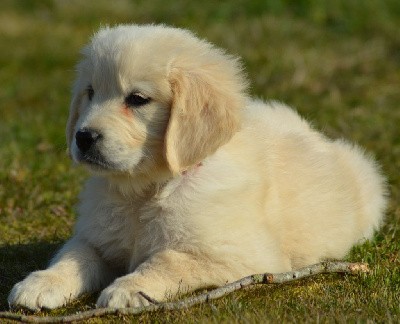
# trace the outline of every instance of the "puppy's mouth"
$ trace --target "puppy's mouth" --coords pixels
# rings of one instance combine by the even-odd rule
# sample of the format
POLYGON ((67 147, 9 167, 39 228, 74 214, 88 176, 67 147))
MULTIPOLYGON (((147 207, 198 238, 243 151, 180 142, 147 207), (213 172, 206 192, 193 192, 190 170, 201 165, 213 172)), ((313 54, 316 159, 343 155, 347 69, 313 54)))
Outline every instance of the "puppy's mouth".
POLYGON ((108 161, 98 152, 88 152, 84 154, 80 154, 77 158, 77 162, 85 165, 97 171, 111 171, 116 169, 116 166, 112 163, 108 161))

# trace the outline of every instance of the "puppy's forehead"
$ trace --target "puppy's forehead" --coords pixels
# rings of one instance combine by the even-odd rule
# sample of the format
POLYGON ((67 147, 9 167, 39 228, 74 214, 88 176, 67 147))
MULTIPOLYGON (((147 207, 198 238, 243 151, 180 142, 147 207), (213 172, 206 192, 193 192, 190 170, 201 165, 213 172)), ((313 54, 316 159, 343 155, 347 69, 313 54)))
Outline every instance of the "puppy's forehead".
POLYGON ((170 50, 178 47, 193 46, 194 43, 199 43, 200 41, 190 32, 186 30, 158 25, 122 25, 117 27, 100 29, 93 37, 91 43, 93 47, 100 51, 112 52, 112 50, 118 50, 123 44, 138 45, 138 47, 146 47, 150 49, 162 49, 162 54, 167 54, 170 50))
POLYGON ((92 68, 92 75, 94 86, 98 87, 104 87, 110 80, 117 81, 113 84, 119 84, 120 90, 124 91, 133 86, 133 83, 144 82, 157 82, 168 75, 171 64, 175 57, 186 48, 192 49, 199 41, 188 31, 162 26, 144 26, 128 25, 102 29, 92 38, 91 42, 84 50, 84 54, 89 64, 92 68))

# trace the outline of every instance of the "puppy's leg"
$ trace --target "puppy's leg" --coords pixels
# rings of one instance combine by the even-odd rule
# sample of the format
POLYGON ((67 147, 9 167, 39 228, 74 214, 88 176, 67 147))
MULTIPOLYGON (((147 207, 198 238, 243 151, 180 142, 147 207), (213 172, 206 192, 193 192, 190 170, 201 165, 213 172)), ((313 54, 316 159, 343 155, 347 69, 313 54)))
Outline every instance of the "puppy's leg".
POLYGON ((93 248, 77 238, 74 238, 67 242, 52 261, 48 269, 31 273, 28 277, 14 286, 8 298, 9 305, 19 305, 34 310, 42 308, 52 309, 64 305, 70 300, 85 292, 90 292, 98 290, 107 285, 113 278, 112 273, 97 254, 93 248))
POLYGON ((173 296, 180 292, 186 293, 203 287, 218 286, 238 278, 238 274, 233 275, 228 266, 220 264, 218 265, 208 260, 185 253, 178 252, 170 250, 167 250, 156 254, 140 265, 132 273, 119 278, 102 292, 97 302, 97 307, 108 307, 119 308, 145 306, 149 305, 152 301, 147 298, 142 293, 158 301, 163 301, 169 296, 173 296))

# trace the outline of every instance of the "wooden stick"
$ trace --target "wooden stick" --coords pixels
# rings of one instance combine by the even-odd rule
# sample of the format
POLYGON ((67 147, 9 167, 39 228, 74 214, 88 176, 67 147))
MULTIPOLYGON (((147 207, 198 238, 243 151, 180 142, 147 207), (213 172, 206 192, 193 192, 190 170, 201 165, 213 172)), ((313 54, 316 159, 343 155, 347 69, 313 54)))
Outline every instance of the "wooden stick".
POLYGON ((158 310, 177 310, 190 307, 194 305, 207 302, 224 296, 234 291, 242 289, 251 285, 260 284, 279 284, 288 282, 323 273, 342 273, 351 274, 368 273, 369 269, 367 264, 361 263, 335 262, 323 262, 289 272, 272 274, 272 273, 257 274, 245 277, 239 280, 199 295, 180 300, 173 302, 158 303, 150 297, 141 292, 143 296, 146 296, 152 303, 152 305, 140 307, 115 309, 117 308, 100 308, 82 312, 72 315, 52 317, 44 317, 29 315, 21 315, 10 312, 0 312, 0 318, 18 321, 28 323, 68 323, 76 321, 80 321, 95 317, 99 317, 107 315, 137 315, 146 312, 150 312, 158 310))

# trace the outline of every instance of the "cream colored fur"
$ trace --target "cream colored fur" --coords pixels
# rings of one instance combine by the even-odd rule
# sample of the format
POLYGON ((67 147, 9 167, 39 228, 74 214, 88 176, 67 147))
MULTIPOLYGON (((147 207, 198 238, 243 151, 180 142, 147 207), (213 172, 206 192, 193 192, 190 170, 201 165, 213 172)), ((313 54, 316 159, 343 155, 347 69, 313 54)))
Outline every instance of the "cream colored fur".
POLYGON ((67 135, 71 156, 77 162, 82 162, 75 138, 76 132, 84 128, 94 128, 104 136, 97 145, 106 166, 87 165, 95 175, 88 180, 80 197, 79 216, 73 237, 58 253, 46 270, 34 272, 14 287, 9 297, 9 303, 34 309, 59 307, 83 293, 101 291, 97 304, 101 307, 126 307, 147 304, 140 291, 160 301, 179 292, 224 284, 254 273, 287 271, 329 258, 343 258, 352 246, 369 238, 382 222, 385 206, 384 181, 373 160, 356 147, 341 140, 333 141, 311 128, 295 111, 280 103, 250 100, 245 93, 246 85, 238 60, 183 30, 161 26, 142 26, 131 25, 101 29, 84 50, 73 92, 67 135), (139 92, 152 100, 146 105, 138 108, 126 107, 124 99, 130 92, 139 92), (89 100, 86 88, 91 84, 94 91, 93 99, 89 100))

